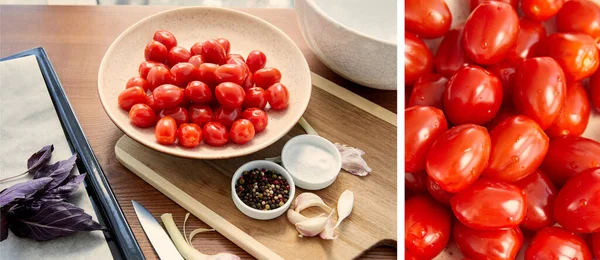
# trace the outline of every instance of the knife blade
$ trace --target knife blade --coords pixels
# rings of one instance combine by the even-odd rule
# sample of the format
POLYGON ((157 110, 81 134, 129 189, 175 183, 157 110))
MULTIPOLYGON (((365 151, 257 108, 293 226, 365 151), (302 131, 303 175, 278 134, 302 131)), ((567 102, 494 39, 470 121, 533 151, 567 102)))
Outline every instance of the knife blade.
POLYGON ((184 260, 180 254, 175 246, 169 236, 160 224, 147 209, 137 202, 132 200, 133 207, 143 229, 146 235, 150 241, 154 249, 158 255, 160 259, 165 260, 184 260))

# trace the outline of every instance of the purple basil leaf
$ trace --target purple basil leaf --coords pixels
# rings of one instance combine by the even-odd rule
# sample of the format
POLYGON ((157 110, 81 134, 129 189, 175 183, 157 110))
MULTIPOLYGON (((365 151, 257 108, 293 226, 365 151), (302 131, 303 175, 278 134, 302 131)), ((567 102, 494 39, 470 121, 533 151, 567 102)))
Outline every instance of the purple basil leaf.
POLYGON ((38 179, 30 180, 26 182, 16 184, 0 192, 0 208, 1 208, 17 200, 28 200, 32 198, 34 194, 43 189, 51 183, 53 179, 49 177, 44 177, 38 179))
POLYGON ((86 175, 84 173, 79 175, 75 175, 71 176, 65 181, 63 185, 57 187, 51 190, 47 190, 39 199, 45 202, 58 201, 65 201, 77 191, 80 185, 84 179, 86 175))
POLYGON ((59 237, 69 235, 78 231, 106 230, 103 226, 93 220, 91 216, 85 213, 83 209, 79 208, 74 205, 67 202, 48 202, 42 204, 39 210, 31 210, 25 209, 21 211, 16 211, 15 214, 10 214, 9 225, 12 232, 19 237, 28 237, 40 241, 50 240, 59 237))
POLYGON ((0 242, 4 240, 8 237, 8 227, 9 229, 8 219, 4 211, 1 211, 0 214, 0 242))
POLYGON ((71 175, 71 171, 74 167, 77 158, 76 153, 67 160, 59 161, 52 165, 48 165, 41 168, 34 174, 34 179, 44 177, 51 177, 53 180, 46 189, 49 190, 53 189, 59 186, 71 175))
POLYGON ((47 145, 42 148, 42 149, 35 153, 28 159, 27 164, 28 170, 31 174, 35 172, 50 161, 52 153, 54 149, 53 145, 47 145))

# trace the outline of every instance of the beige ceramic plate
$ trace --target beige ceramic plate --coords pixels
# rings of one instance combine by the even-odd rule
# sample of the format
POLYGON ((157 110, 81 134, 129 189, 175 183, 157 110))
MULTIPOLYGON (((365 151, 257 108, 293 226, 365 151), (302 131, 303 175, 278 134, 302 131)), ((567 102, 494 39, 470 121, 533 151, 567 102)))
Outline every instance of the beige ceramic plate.
POLYGON ((293 127, 303 114, 309 102, 311 90, 310 70, 301 52, 291 39, 276 27, 256 17, 240 12, 227 9, 207 7, 192 7, 170 10, 153 15, 136 23, 122 33, 110 46, 101 63, 98 75, 98 91, 101 102, 106 112, 113 122, 126 134, 144 145, 161 152, 183 157, 203 159, 215 159, 242 156, 255 152, 275 142, 283 136, 293 127), (152 38, 155 31, 163 28, 173 33, 178 41, 178 45, 188 49, 195 43, 222 37, 228 39, 231 44, 231 53, 238 53, 245 57, 251 50, 261 50, 267 55, 267 67, 277 67, 283 75, 281 83, 288 87, 290 94, 290 106, 282 111, 266 110, 269 120, 267 128, 246 145, 228 144, 222 147, 212 147, 202 143, 199 147, 191 149, 183 148, 176 145, 166 146, 156 143, 153 128, 140 129, 130 124, 127 112, 118 107, 117 100, 119 93, 123 90, 128 79, 138 74, 138 66, 144 59, 144 47, 152 38))

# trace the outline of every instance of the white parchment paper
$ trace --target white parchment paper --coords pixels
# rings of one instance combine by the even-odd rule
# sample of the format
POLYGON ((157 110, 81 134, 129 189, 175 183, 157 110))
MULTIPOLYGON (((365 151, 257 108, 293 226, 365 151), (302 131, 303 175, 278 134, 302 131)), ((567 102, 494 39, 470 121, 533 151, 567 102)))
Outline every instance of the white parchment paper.
MULTIPOLYGON (((52 155, 52 163, 66 159, 72 155, 40 70, 35 55, 26 57, 0 62, 0 179, 13 176, 26 171, 26 161, 31 155, 45 145, 54 144, 55 149, 52 155)), ((12 260, 23 259, 87 259, 113 259, 106 241, 101 231, 79 232, 70 236, 58 238, 50 241, 39 242, 26 238, 19 238, 11 232, 6 240, 0 243, 0 259, 12 260)), ((82 184, 77 193, 71 197, 70 201, 83 209, 97 221, 97 218, 86 190, 82 184)), ((6 183, 0 184, 0 190, 32 178, 30 177, 19 179, 6 183)))

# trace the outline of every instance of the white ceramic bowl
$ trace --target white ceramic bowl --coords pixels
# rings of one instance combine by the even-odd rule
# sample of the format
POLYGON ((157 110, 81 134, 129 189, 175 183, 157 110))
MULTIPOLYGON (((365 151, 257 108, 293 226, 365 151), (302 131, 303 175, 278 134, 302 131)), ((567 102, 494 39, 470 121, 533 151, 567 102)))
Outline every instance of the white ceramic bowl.
POLYGON ((322 62, 335 72, 352 81, 365 86, 378 89, 391 90, 397 90, 397 0, 389 0, 367 1, 363 0, 295 0, 295 9, 302 33, 309 46, 322 62))
POLYGON ((260 220, 268 220, 276 218, 282 215, 290 207, 291 203, 295 196, 295 186, 294 181, 290 174, 282 167, 274 162, 263 160, 258 160, 254 161, 251 161, 241 166, 235 173, 232 178, 231 187, 231 193, 233 201, 237 208, 244 214, 252 218, 260 220), (288 201, 283 206, 273 210, 257 210, 243 203, 235 191, 235 185, 238 180, 244 171, 252 170, 257 168, 260 169, 272 170, 282 175, 286 180, 290 186, 289 197, 288 201))
POLYGON ((138 142, 157 151, 177 156, 200 159, 216 159, 236 157, 249 154, 264 148, 280 139, 297 123, 308 105, 312 88, 309 67, 302 53, 292 40, 279 29, 263 20, 245 13, 227 9, 211 7, 189 7, 170 10, 150 16, 136 23, 123 32, 111 45, 102 60, 98 74, 98 93, 103 107, 110 118, 123 132, 138 142), (204 143, 194 149, 184 148, 178 145, 165 146, 156 142, 154 135, 154 127, 144 129, 133 126, 129 121, 128 112, 119 108, 117 101, 118 94, 123 90, 128 79, 138 74, 138 67, 144 60, 144 48, 152 38, 155 30, 164 29, 174 33, 179 45, 188 49, 195 43, 222 37, 228 39, 231 44, 231 53, 237 53, 245 57, 253 50, 261 50, 267 55, 267 67, 277 67, 282 73, 281 83, 287 86, 290 94, 289 107, 280 111, 266 110, 269 120, 268 127, 245 145, 227 144, 221 147, 212 147, 204 143))

